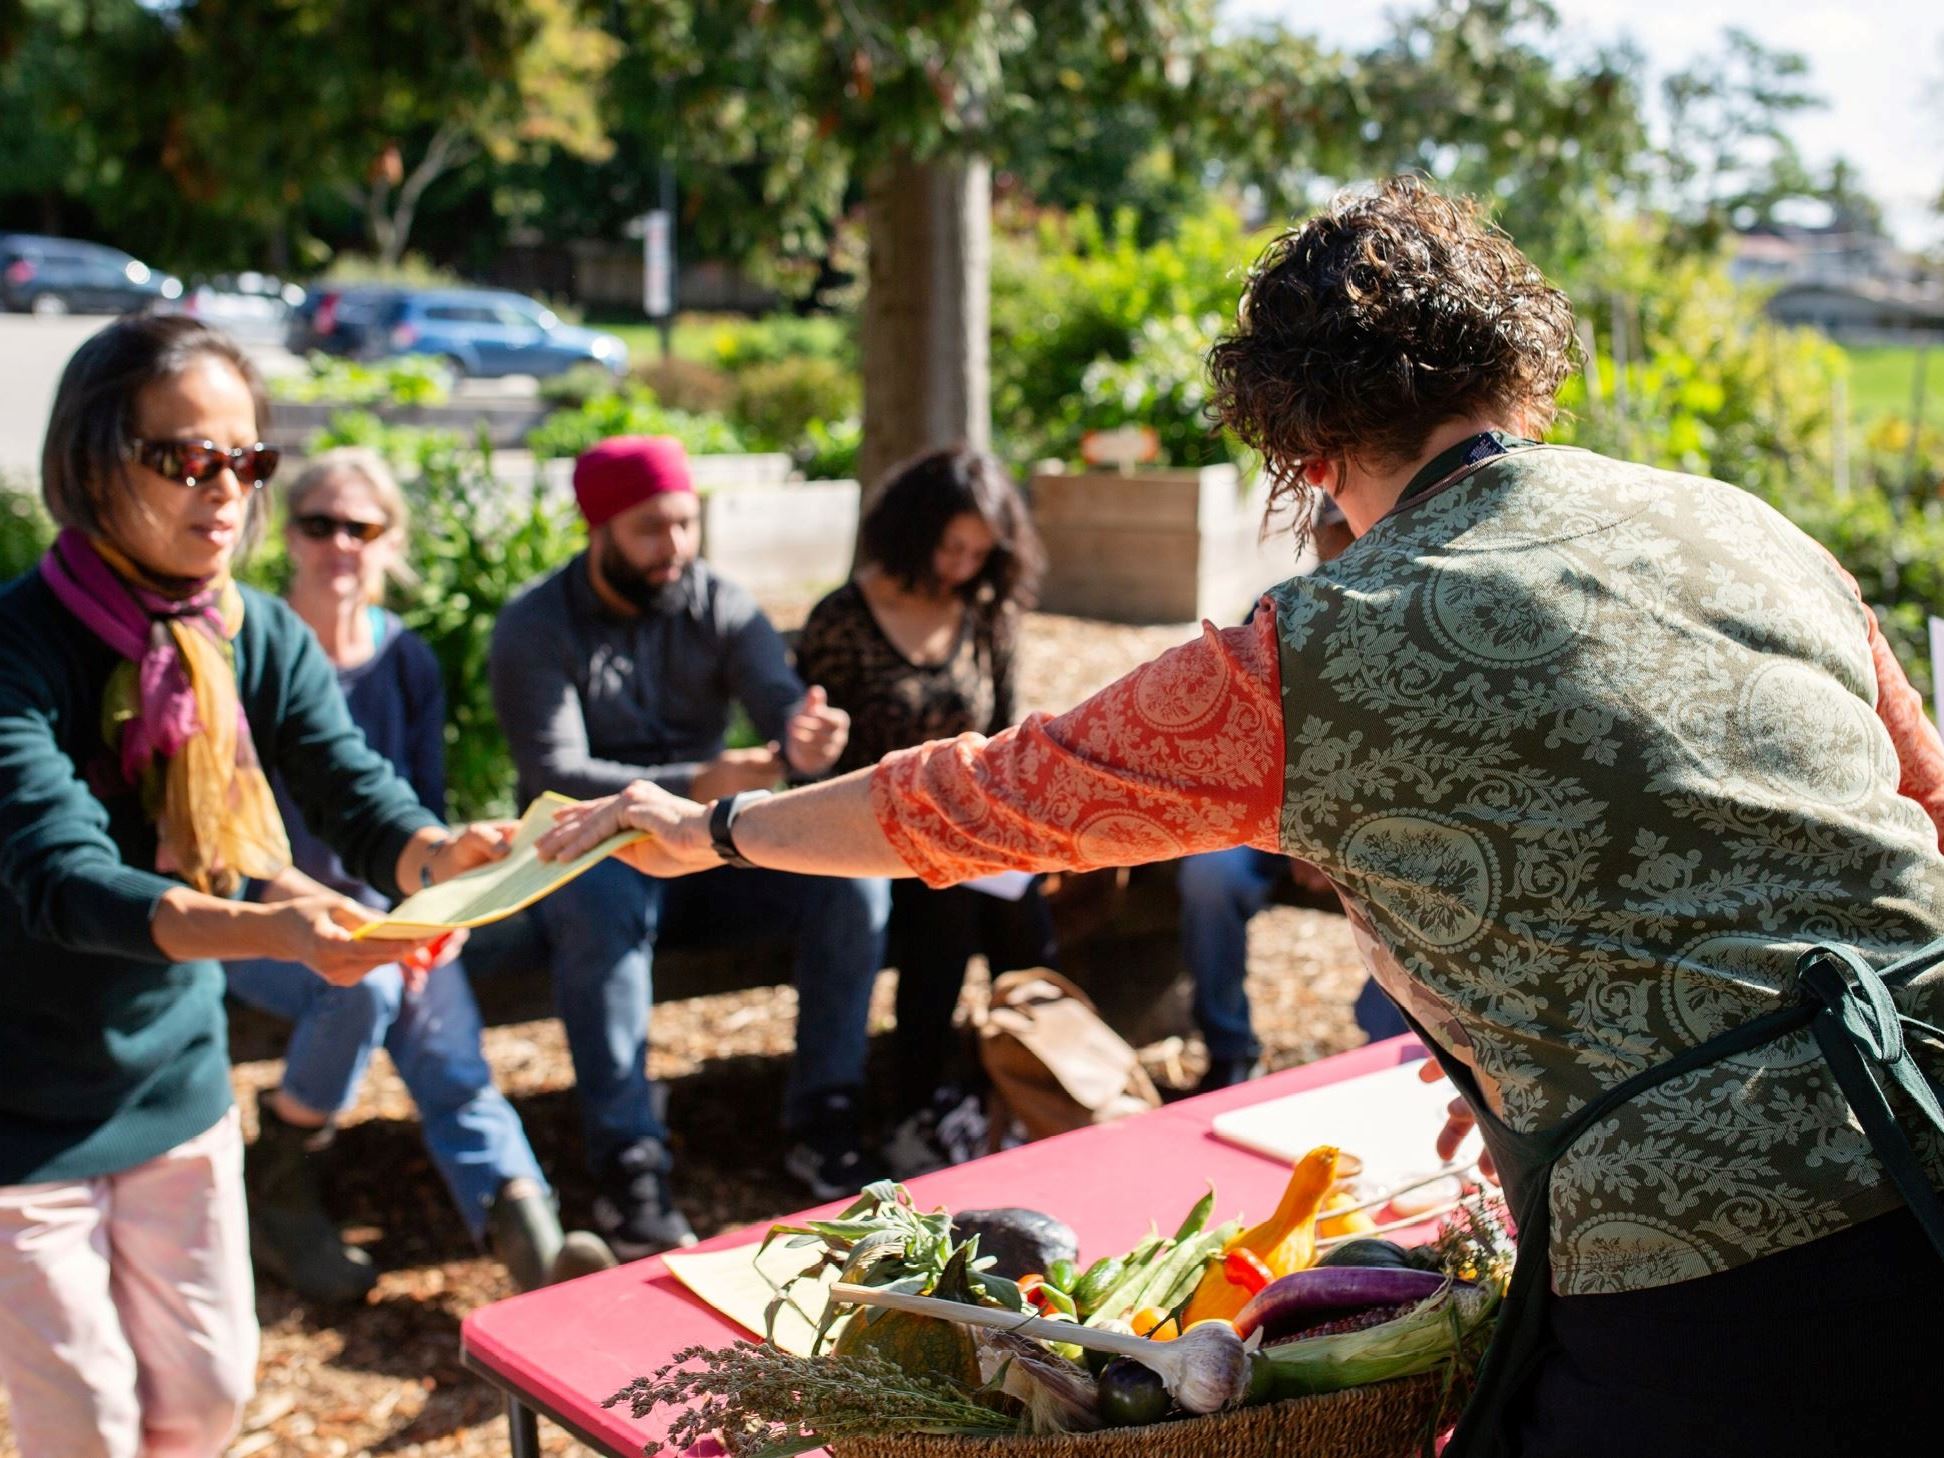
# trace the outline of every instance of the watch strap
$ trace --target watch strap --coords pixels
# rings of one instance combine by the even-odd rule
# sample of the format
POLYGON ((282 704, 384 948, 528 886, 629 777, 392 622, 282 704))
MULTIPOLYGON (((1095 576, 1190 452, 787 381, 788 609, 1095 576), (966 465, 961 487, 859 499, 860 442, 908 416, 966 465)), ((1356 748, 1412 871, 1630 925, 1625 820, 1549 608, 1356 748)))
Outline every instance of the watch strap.
POLYGON ((752 789, 716 799, 710 813, 709 828, 713 847, 724 863, 740 868, 753 869, 755 865, 739 852, 733 838, 734 823, 748 805, 769 796, 770 791, 752 789))

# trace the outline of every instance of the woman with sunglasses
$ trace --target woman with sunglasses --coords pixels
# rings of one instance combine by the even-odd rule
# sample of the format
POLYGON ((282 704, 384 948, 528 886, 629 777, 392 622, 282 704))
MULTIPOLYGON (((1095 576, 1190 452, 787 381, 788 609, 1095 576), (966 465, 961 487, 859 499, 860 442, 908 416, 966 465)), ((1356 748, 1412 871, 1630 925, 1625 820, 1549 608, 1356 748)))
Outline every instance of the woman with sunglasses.
MULTIPOLYGON (((230 993, 293 1023, 282 1085, 259 1099, 259 1136, 249 1149, 252 1249, 257 1265, 307 1297, 323 1301, 356 1300, 377 1277, 368 1254, 343 1243, 323 1200, 319 1166, 336 1118, 352 1102, 371 1053, 383 1045, 418 1106, 426 1145, 473 1239, 492 1250, 522 1290, 613 1263, 604 1243, 584 1231, 564 1238, 550 1190, 515 1111, 497 1089, 481 1049, 480 1015, 457 957, 466 933, 456 932, 424 964, 387 964, 350 986, 332 985, 294 962, 263 958, 227 964, 230 993)), ((355 724, 435 815, 444 807, 444 694, 438 663, 426 643, 382 606, 388 583, 413 581, 402 554, 410 519, 403 493, 383 459, 369 450, 344 447, 313 459, 286 491, 287 600, 318 640, 332 666, 355 724)), ((378 910, 388 899, 349 873, 328 845, 305 829, 281 777, 272 777, 299 875, 378 910)))
POLYGON ((448 831, 353 726, 316 639, 283 603, 233 583, 231 563, 258 526, 257 490, 275 470, 262 383, 249 358, 227 337, 186 316, 129 316, 96 333, 68 361, 51 414, 42 457, 42 495, 61 532, 37 570, 0 588, 0 945, 7 953, 0 1000, 0 1366, 22 1457, 220 1453, 253 1386, 257 1344, 237 1116, 231 1096, 219 960, 266 955, 303 964, 329 982, 348 985, 426 944, 353 939, 374 913, 347 896, 285 882, 291 853, 264 770, 280 773, 304 819, 360 878, 389 892, 435 883, 505 852, 503 826, 448 831), (265 903, 237 899, 251 879, 276 888, 265 903))

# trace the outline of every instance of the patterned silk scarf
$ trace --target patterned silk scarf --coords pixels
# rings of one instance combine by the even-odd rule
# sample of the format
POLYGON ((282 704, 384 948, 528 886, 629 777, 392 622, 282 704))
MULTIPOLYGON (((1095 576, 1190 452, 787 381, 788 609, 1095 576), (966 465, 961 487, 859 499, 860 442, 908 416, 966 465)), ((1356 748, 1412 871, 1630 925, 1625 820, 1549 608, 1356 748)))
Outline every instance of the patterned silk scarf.
POLYGON ((187 596, 168 594, 153 577, 105 542, 71 528, 62 531, 38 568, 63 605, 123 659, 104 695, 103 728, 125 784, 140 789, 145 810, 159 831, 157 870, 176 873, 198 891, 232 895, 245 877, 267 879, 291 865, 289 844, 238 698, 231 641, 242 626, 245 604, 227 570, 196 585, 187 596))

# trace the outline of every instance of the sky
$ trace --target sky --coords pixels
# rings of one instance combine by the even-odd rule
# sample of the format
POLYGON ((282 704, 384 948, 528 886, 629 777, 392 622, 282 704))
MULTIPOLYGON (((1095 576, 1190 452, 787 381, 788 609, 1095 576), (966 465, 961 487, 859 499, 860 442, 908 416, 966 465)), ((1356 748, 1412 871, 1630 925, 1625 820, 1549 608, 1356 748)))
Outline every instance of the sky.
MULTIPOLYGON (((1944 5, 1932 0, 1598 0, 1551 0, 1570 43, 1596 43, 1630 35, 1646 55, 1657 78, 1718 47, 1722 30, 1738 25, 1772 47, 1800 52, 1810 60, 1809 88, 1827 98, 1828 107, 1800 114, 1790 130, 1805 159, 1816 165, 1842 154, 1859 166, 1869 190, 1884 207, 1892 231, 1906 246, 1925 247, 1944 241, 1944 226, 1930 206, 1944 188, 1944 5)), ((1341 48, 1360 49, 1385 37, 1387 4, 1347 0, 1224 0, 1222 15, 1231 23, 1274 18, 1341 48)))

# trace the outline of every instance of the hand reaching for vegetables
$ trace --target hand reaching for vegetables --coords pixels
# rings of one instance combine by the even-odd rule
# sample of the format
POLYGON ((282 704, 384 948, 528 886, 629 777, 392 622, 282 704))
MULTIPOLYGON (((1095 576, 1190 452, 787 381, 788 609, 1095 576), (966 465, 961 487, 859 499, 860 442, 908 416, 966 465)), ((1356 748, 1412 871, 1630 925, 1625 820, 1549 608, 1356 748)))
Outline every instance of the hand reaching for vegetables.
MULTIPOLYGON (((1447 1109, 1447 1120, 1437 1136, 1435 1148, 1441 1162, 1450 1162, 1465 1139, 1476 1126, 1476 1115, 1462 1096, 1452 1100, 1447 1109)), ((1419 1076, 1421 1082, 1433 1083, 1445 1078, 1443 1071, 1435 1058, 1428 1058, 1420 1065, 1419 1076)), ((1477 1164, 1482 1177, 1495 1184, 1499 1182, 1495 1164, 1489 1150, 1482 1150, 1477 1164)))

